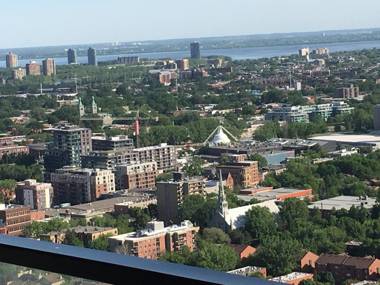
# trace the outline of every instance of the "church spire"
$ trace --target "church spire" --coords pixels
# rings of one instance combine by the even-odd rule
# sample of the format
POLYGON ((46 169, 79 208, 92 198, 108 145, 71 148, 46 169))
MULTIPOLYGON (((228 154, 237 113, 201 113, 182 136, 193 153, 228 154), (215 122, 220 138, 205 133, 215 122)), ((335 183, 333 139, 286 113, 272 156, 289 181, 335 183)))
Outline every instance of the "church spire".
POLYGON ((79 113, 80 117, 83 117, 85 114, 85 109, 83 104, 81 98, 79 98, 79 102, 78 105, 79 109, 79 113))
POLYGON ((92 114, 97 114, 98 112, 98 108, 96 103, 94 97, 92 97, 92 114))
POLYGON ((226 215, 228 211, 228 203, 226 199, 224 190, 222 174, 221 169, 219 172, 219 184, 218 203, 218 212, 219 212, 221 216, 226 217, 226 215))

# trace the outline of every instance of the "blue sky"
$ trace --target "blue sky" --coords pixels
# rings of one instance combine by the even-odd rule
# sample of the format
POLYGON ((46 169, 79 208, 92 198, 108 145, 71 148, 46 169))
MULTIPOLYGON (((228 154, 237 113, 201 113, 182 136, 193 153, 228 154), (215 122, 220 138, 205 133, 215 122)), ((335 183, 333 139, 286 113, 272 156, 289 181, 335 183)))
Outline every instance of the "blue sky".
POLYGON ((315 0, 311 1, 301 0, 0 0, 0 48, 103 42, 149 40, 162 39, 248 34, 343 29, 380 27, 380 0, 315 0))

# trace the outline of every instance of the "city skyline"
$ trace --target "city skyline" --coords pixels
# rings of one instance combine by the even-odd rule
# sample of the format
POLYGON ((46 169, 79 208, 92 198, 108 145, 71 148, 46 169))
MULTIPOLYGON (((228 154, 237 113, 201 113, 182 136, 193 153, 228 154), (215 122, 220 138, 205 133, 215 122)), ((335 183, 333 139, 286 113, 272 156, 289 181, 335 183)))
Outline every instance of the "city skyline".
POLYGON ((360 2, 339 0, 332 2, 321 0, 310 9, 306 8, 301 0, 289 0, 279 4, 276 0, 264 1, 237 0, 232 4, 225 0, 219 1, 211 0, 206 3, 195 0, 186 9, 186 15, 194 15, 194 18, 183 18, 179 5, 173 0, 168 0, 158 3, 148 0, 137 3, 125 3, 119 0, 112 0, 105 3, 98 0, 92 1, 84 0, 79 3, 69 0, 64 3, 51 3, 46 0, 37 0, 32 3, 22 0, 16 4, 6 3, 2 5, 3 15, 0 20, 0 24, 4 26, 11 21, 15 11, 22 19, 32 14, 45 14, 41 19, 37 18, 26 26, 22 22, 14 24, 13 29, 4 30, 0 49, 45 46, 70 45, 109 42, 127 42, 172 39, 213 37, 225 36, 319 31, 332 30, 379 28, 378 15, 380 11, 380 4, 369 0, 364 0, 360 2), (152 29, 159 24, 170 29, 152 29), (218 17, 212 17, 212 21, 208 21, 211 12, 218 17), (50 19, 52 24, 47 27, 45 23, 50 19), (140 11, 144 11, 142 19, 140 11), (346 17, 339 17, 340 13, 346 17), (366 17, 359 17, 365 13, 366 17), (99 21, 102 17, 106 21, 99 21), (285 14, 284 10, 291 11, 285 14))

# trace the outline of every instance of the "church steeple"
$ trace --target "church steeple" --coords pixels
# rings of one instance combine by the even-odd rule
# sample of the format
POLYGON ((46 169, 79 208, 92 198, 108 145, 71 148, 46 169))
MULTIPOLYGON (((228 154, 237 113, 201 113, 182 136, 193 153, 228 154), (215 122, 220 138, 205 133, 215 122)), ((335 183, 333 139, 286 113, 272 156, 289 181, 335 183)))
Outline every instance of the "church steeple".
POLYGON ((92 97, 92 114, 97 114, 98 112, 98 108, 96 103, 94 97, 92 97))
POLYGON ((218 209, 217 209, 219 213, 222 217, 226 217, 226 215, 228 211, 228 203, 225 196, 224 188, 223 183, 222 173, 220 170, 219 175, 219 183, 218 202, 218 209))
POLYGON ((85 109, 83 104, 81 100, 81 98, 79 98, 78 109, 79 107, 79 113, 80 117, 83 117, 85 114, 85 109))

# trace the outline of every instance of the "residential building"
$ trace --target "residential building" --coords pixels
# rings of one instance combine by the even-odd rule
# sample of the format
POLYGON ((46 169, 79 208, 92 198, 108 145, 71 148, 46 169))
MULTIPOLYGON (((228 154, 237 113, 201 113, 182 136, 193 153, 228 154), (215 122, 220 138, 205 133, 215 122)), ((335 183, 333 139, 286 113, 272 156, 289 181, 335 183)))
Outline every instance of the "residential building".
POLYGON ((18 182, 16 186, 16 203, 22 205, 28 206, 32 209, 36 209, 37 210, 50 208, 52 204, 53 196, 53 189, 51 183, 37 183, 37 180, 30 179, 22 182, 18 182))
POLYGON ((2 156, 16 156, 22 154, 27 154, 29 153, 29 149, 28 146, 21 145, 17 145, 13 143, 9 144, 1 144, 0 142, 0 159, 4 157, 2 156))
POLYGON ((24 230, 27 226, 31 224, 31 212, 30 208, 26 206, 16 205, 8 205, 0 204, 0 228, 2 224, 3 228, 5 226, 6 234, 14 236, 18 236, 22 235, 24 230))
POLYGON ((299 56, 302 57, 306 57, 310 55, 310 49, 308 48, 303 48, 299 49, 299 56))
POLYGON ((134 145, 133 143, 133 139, 128 137, 129 136, 122 135, 118 135, 120 136, 106 137, 98 136, 94 136, 91 138, 92 142, 92 150, 97 151, 108 151, 120 149, 133 149, 134 145))
POLYGON ((47 175, 45 175, 45 179, 49 179, 48 174, 56 170, 65 166, 74 166, 81 167, 81 155, 87 155, 92 149, 92 143, 91 138, 92 134, 91 129, 83 128, 63 122, 47 130, 53 133, 53 141, 48 144, 48 148, 44 158, 44 164, 47 175))
POLYGON ((17 68, 13 70, 12 71, 12 76, 13 80, 23 80, 26 76, 26 69, 22 68, 17 68))
POLYGON ((84 169, 72 167, 66 167, 62 169, 58 169, 55 173, 51 173, 51 181, 54 191, 54 205, 68 203, 75 205, 94 201, 100 197, 101 195, 111 193, 115 191, 115 180, 114 175, 111 170, 88 169, 84 169))
POLYGON ((67 52, 68 64, 76 64, 77 62, 77 55, 76 50, 70 48, 67 52))
POLYGON ((331 272, 335 279, 338 283, 348 279, 356 280, 360 281, 365 280, 376 280, 380 278, 380 260, 372 257, 355 257, 344 255, 322 254, 316 262, 315 265, 315 271, 317 274, 325 272, 331 272))
POLYGON ((285 275, 269 279, 269 281, 278 282, 278 283, 294 285, 298 285, 307 280, 313 280, 313 274, 309 273, 296 272, 292 272, 292 273, 285 275))
POLYGON ((178 225, 168 227, 164 227, 164 223, 159 221, 151 221, 145 230, 112 237, 108 239, 111 250, 117 251, 121 248, 130 255, 133 255, 142 258, 153 259, 157 259, 167 252, 175 252, 184 247, 188 247, 190 251, 193 251, 195 247, 195 237, 199 230, 199 227, 195 227, 190 221, 185 221, 178 225))
POLYGON ((43 75, 46 76, 51 76, 56 75, 56 66, 55 62, 53 58, 48 58, 42 61, 42 65, 43 75))
POLYGON ((190 194, 203 194, 205 186, 205 183, 202 178, 194 177, 196 178, 184 178, 183 175, 179 175, 175 174, 173 181, 159 182, 157 184, 157 195, 158 213, 159 219, 163 221, 167 224, 175 223, 179 221, 179 207, 182 205, 184 197, 190 194))
POLYGON ((115 170, 116 188, 117 190, 126 189, 149 189, 154 188, 156 184, 157 170, 157 162, 145 162, 147 163, 117 165, 115 170))
MULTIPOLYGON (((121 164, 134 164, 150 162, 156 162, 158 171, 160 173, 175 169, 177 165, 177 151, 175 147, 165 144, 161 144, 156 146, 152 146, 132 149, 128 146, 122 147, 123 144, 128 145, 129 141, 128 139, 121 143, 121 147, 118 147, 118 139, 105 142, 99 139, 97 143, 98 143, 102 144, 101 148, 111 148, 103 145, 108 144, 113 145, 114 150, 101 150, 93 151, 86 155, 82 156, 82 163, 83 167, 92 168, 111 169, 115 169, 116 165, 121 164)), ((97 148, 99 148, 99 144, 98 144, 97 148)))
POLYGON ((379 104, 375 106, 374 111, 374 129, 376 130, 380 130, 380 104, 379 104))
POLYGON ((236 252, 240 259, 241 260, 243 260, 249 257, 254 254, 255 254, 256 250, 257 249, 249 245, 237 244, 231 244, 232 249, 236 252))
POLYGON ((88 56, 88 65, 98 66, 96 65, 98 65, 97 60, 96 50, 95 49, 90 47, 88 50, 87 54, 88 56))
POLYGON ((351 113, 354 108, 349 106, 348 104, 344 102, 339 101, 328 104, 313 105, 301 106, 283 106, 273 109, 265 114, 265 120, 270 121, 285 121, 289 123, 302 122, 308 122, 315 117, 319 117, 326 121, 329 118, 341 114, 347 114, 351 113))
POLYGON ((118 234, 118 228, 106 227, 82 226, 77 226, 79 227, 71 228, 70 231, 72 232, 81 240, 87 245, 91 242, 101 237, 110 236, 117 236, 118 234))
POLYGON ((134 202, 129 201, 120 203, 114 205, 114 212, 116 215, 125 214, 129 214, 130 210, 135 208, 144 209, 148 208, 150 204, 151 205, 156 205, 157 203, 157 199, 154 197, 150 197, 152 198, 145 198, 140 201, 134 202))
POLYGON ((37 62, 33 61, 27 64, 26 65, 26 74, 29 76, 40 76, 41 74, 41 67, 37 62))
POLYGON ((11 52, 9 52, 6 56, 6 68, 14 68, 18 66, 18 56, 15 54, 11 52))
POLYGON ((351 84, 350 87, 346 87, 337 89, 336 97, 338 98, 349 99, 353 99, 359 97, 360 93, 360 91, 359 87, 357 87, 351 84))
POLYGON ((251 187, 257 185, 261 180, 261 176, 259 170, 257 161, 242 161, 244 162, 239 162, 223 165, 217 166, 217 172, 221 171, 223 179, 224 178, 228 177, 229 173, 231 175, 236 186, 240 187, 245 188, 251 187))
POLYGON ((200 44, 198 42, 194 42, 190 44, 190 51, 191 59, 200 59, 201 57, 200 48, 200 44))
POLYGON ((188 59, 181 59, 176 61, 177 67, 180 71, 185 71, 190 69, 190 63, 188 59))
POLYGON ((155 146, 150 146, 141 148, 137 148, 132 151, 132 155, 137 158, 138 161, 142 163, 147 162, 151 162, 155 161, 157 163, 157 167, 159 171, 166 171, 175 169, 177 165, 177 151, 175 146, 170 145, 163 143, 155 146))
POLYGON ((314 253, 309 251, 301 258, 300 263, 300 269, 303 271, 309 272, 313 272, 316 266, 316 263, 319 257, 318 255, 314 253))
POLYGON ((128 56, 124 57, 118 57, 117 62, 118 64, 135 65, 140 63, 140 58, 137 56, 128 56))
POLYGON ((318 48, 314 50, 313 49, 313 54, 318 55, 329 55, 329 51, 330 52, 328 48, 318 48))

